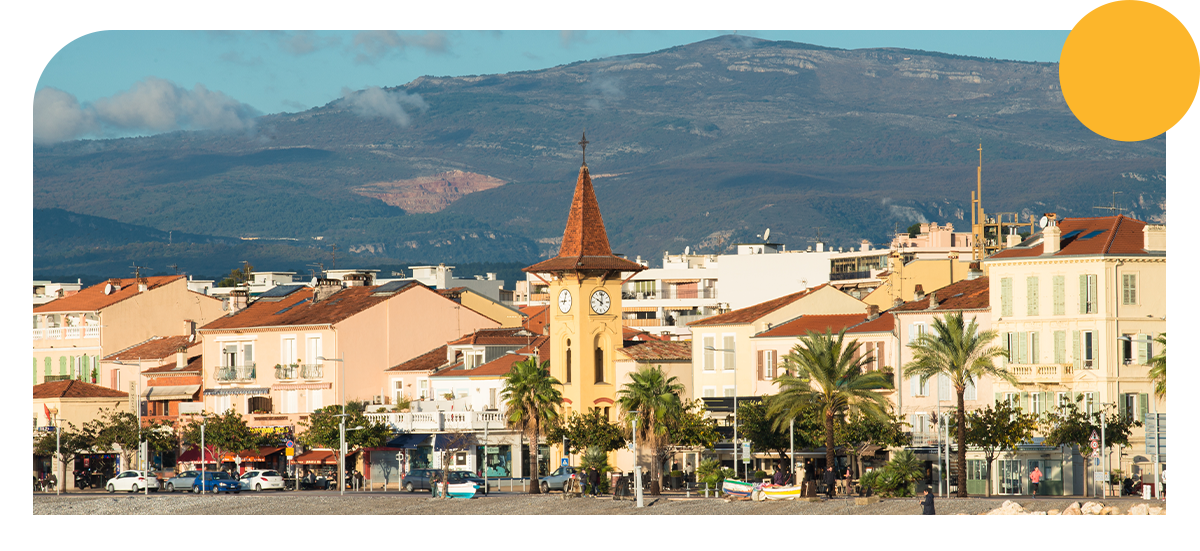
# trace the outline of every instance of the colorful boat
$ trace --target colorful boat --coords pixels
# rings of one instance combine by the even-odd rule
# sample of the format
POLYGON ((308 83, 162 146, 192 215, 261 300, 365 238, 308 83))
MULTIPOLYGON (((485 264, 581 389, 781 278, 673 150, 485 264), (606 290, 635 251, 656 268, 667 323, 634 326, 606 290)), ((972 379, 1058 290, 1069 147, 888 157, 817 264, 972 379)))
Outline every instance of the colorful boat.
POLYGON ((723 480, 722 488, 725 493, 733 496, 744 497, 750 497, 755 488, 755 484, 727 479, 723 480))
POLYGON ((797 486, 764 486, 760 489, 764 497, 769 500, 791 500, 802 496, 803 487, 797 486))
POLYGON ((472 482, 463 482, 459 483, 452 483, 448 485, 448 497, 452 498, 469 499, 475 497, 478 488, 476 484, 472 482))

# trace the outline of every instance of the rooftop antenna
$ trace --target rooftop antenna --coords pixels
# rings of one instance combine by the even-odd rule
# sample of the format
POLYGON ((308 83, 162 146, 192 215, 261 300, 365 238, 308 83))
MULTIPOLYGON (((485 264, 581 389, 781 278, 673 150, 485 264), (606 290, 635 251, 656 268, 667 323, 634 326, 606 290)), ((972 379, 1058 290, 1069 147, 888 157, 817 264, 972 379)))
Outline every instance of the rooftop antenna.
POLYGON ((586 139, 586 131, 584 131, 582 138, 578 145, 580 145, 582 149, 582 166, 586 167, 586 147, 589 142, 586 139))
POLYGON ((175 273, 175 275, 179 275, 179 267, 177 264, 173 264, 167 267, 171 268, 175 273))
POLYGON ((336 270, 336 252, 337 248, 336 244, 331 244, 332 250, 332 269, 336 270))
POLYGON ((1097 206, 1093 207, 1094 209, 1107 210, 1112 214, 1115 214, 1120 212, 1129 210, 1129 209, 1118 207, 1116 205, 1116 195, 1122 193, 1121 191, 1115 191, 1115 189, 1112 193, 1112 201, 1110 206, 1097 206))
MULTIPOLYGON (((306 265, 310 267, 315 267, 319 269, 322 276, 324 276, 325 269, 324 269, 323 263, 317 262, 310 264, 306 265)), ((310 269, 310 271, 315 279, 317 276, 316 271, 310 269)))
POLYGON ((141 279, 140 272, 141 269, 147 269, 148 267, 137 266, 135 261, 130 267, 134 272, 135 279, 141 279))

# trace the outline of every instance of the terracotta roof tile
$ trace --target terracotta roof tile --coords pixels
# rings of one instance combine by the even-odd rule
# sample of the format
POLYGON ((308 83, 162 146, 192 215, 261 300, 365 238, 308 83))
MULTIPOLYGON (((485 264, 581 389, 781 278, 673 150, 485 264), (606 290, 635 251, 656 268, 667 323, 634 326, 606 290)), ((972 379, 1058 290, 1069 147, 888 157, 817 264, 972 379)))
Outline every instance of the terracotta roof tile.
POLYGON ((523 269, 526 272, 545 272, 579 270, 614 270, 636 272, 645 269, 641 264, 613 256, 588 169, 585 164, 580 170, 561 245, 557 256, 523 269))
POLYGON ((867 313, 857 314, 811 315, 807 314, 776 326, 769 330, 759 333, 754 337, 792 337, 804 335, 808 332, 823 333, 830 331, 836 333, 844 329, 848 330, 856 325, 865 322, 867 317, 867 313))
POLYGON ((447 346, 443 345, 390 368, 384 371, 430 371, 441 367, 447 363, 447 346))
POLYGON ((853 327, 846 333, 862 333, 889 332, 893 331, 895 327, 895 316, 889 312, 883 312, 876 319, 867 321, 853 327))
POLYGON ((486 346, 491 345, 495 346, 504 345, 527 345, 538 335, 522 327, 513 328, 493 328, 481 329, 446 344, 449 345, 475 345, 486 346))
POLYGON ((624 347, 618 350, 632 360, 645 362, 656 361, 690 361, 692 357, 692 347, 690 341, 654 341, 642 342, 624 347))
POLYGON ((199 338, 195 344, 188 341, 189 335, 167 337, 157 336, 104 357, 105 361, 122 358, 127 359, 158 360, 174 356, 181 346, 189 348, 198 345, 199 338))
POLYGON ((929 311, 930 295, 935 295, 938 301, 938 307, 932 311, 951 311, 989 308, 989 277, 980 277, 973 280, 962 280, 927 294, 920 300, 906 302, 889 310, 889 312, 929 311))
POLYGON ((334 324, 396 296, 419 288, 431 292, 427 287, 418 283, 405 286, 394 293, 380 296, 373 295, 378 286, 351 287, 345 288, 314 304, 311 300, 315 290, 309 288, 298 290, 277 302, 255 301, 241 311, 216 319, 200 329, 205 330, 302 325, 334 324))
POLYGON ((471 376, 502 376, 508 374, 513 364, 531 358, 522 354, 532 353, 536 350, 538 354, 537 358, 539 362, 548 361, 550 357, 550 340, 548 336, 540 336, 528 346, 518 349, 515 353, 507 354, 490 362, 484 364, 474 369, 458 373, 458 375, 471 376))
POLYGON ((691 327, 700 326, 741 324, 753 322, 770 313, 791 304, 809 294, 827 286, 827 283, 815 287, 750 306, 689 323, 691 327))
MULTIPOLYGON (((77 312, 97 311, 139 294, 136 278, 126 278, 120 280, 120 290, 108 295, 103 294, 108 282, 100 283, 83 289, 73 295, 62 297, 32 309, 34 313, 77 312)), ((148 280, 148 290, 156 289, 186 276, 180 275, 173 276, 159 276, 142 278, 148 280)))
MULTIPOLYGON (((1110 217, 1082 218, 1067 218, 1058 222, 1060 233, 1060 250, 1052 255, 1056 257, 1082 255, 1148 255, 1143 247, 1144 239, 1142 231, 1147 223, 1122 215, 1110 217)), ((1044 254, 1040 230, 1020 245, 999 251, 984 260, 1037 257, 1044 254)))
POLYGON ((181 373, 198 373, 202 371, 202 365, 203 367, 202 354, 188 357, 188 362, 183 368, 179 368, 176 362, 165 363, 161 366, 149 369, 143 371, 143 374, 154 375, 181 373))
POLYGON ((33 386, 33 399, 70 398, 128 398, 128 393, 76 380, 49 382, 33 386))
POLYGON ((536 334, 541 334, 547 330, 549 323, 549 305, 526 307, 520 311, 528 316, 522 325, 528 330, 536 334))

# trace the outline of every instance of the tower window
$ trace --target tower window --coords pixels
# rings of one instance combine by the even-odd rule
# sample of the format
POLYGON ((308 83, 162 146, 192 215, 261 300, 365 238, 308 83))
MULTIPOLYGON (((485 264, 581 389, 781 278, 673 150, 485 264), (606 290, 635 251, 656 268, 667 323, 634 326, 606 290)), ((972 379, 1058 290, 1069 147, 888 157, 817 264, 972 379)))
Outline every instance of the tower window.
POLYGON ((604 352, 601 347, 597 346, 594 353, 595 365, 595 383, 604 383, 604 373, 605 369, 604 360, 604 352))
POLYGON ((565 383, 570 384, 572 380, 572 361, 571 342, 569 338, 566 342, 565 373, 565 383))

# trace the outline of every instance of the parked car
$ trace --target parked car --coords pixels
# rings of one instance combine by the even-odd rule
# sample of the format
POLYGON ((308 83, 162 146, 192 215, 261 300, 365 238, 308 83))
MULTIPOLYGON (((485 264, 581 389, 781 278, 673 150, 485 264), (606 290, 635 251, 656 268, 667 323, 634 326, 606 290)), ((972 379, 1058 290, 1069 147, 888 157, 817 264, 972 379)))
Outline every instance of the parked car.
POLYGON ((488 493, 488 487, 484 480, 473 473, 466 471, 449 471, 449 482, 451 483, 474 482, 485 497, 488 493))
POLYGON ((106 489, 110 494, 118 490, 134 492, 148 488, 156 493, 159 487, 157 479, 152 474, 145 471, 127 470, 120 473, 106 482, 106 489))
POLYGON ((413 469, 404 475, 400 481, 401 487, 409 492, 414 492, 419 489, 426 490, 431 490, 430 485, 430 476, 432 472, 439 471, 441 469, 413 469))
POLYGON ((177 490, 189 491, 192 487, 197 477, 199 477, 200 471, 184 471, 171 478, 166 480, 164 487, 166 492, 173 492, 177 490))
POLYGON ((281 491, 285 489, 285 485, 284 480, 280 473, 274 470, 253 470, 245 472, 239 479, 242 489, 247 490, 261 491, 265 489, 275 489, 281 491))
POLYGON ((191 490, 195 493, 208 492, 227 492, 240 493, 241 489, 241 483, 223 471, 208 471, 203 473, 203 477, 196 477, 191 490))
POLYGON ((542 493, 548 493, 551 489, 562 491, 564 487, 565 482, 571 478, 571 475, 582 472, 576 468, 569 466, 565 466, 558 469, 552 473, 540 479, 539 487, 542 493))

